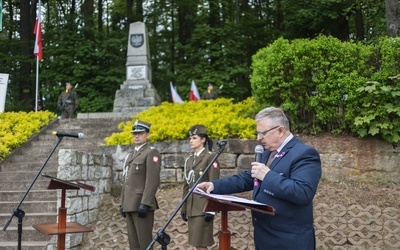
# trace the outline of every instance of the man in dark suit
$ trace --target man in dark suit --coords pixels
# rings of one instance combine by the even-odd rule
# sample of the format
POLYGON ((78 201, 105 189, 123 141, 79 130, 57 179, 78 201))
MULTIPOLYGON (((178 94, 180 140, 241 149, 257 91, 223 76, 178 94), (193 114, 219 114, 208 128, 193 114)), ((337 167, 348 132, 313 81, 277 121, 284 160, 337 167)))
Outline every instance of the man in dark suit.
POLYGON ((154 221, 154 210, 159 208, 156 199, 156 193, 160 183, 161 156, 158 150, 152 147, 147 144, 151 125, 146 122, 137 120, 133 127, 132 132, 135 146, 135 150, 127 156, 123 171, 124 181, 122 189, 120 211, 122 216, 126 218, 130 250, 145 250, 152 240, 152 232, 154 221))
POLYGON ((256 250, 273 249, 285 250, 312 250, 316 248, 313 220, 313 201, 321 175, 321 162, 319 154, 315 149, 304 144, 290 132, 289 121, 281 108, 270 107, 262 110, 256 115, 257 139, 264 147, 261 163, 253 161, 249 170, 233 176, 209 182, 200 183, 197 187, 217 194, 230 194, 253 190, 253 200, 270 205, 276 209, 275 217, 257 212, 252 212, 252 220, 254 228, 254 241, 256 250))

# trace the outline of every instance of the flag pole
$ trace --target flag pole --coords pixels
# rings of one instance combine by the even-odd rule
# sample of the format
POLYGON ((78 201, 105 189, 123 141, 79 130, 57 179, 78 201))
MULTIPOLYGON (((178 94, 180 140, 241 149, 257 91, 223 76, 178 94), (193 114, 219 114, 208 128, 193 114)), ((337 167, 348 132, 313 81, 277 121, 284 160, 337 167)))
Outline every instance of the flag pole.
POLYGON ((39 75, 39 61, 38 57, 35 58, 37 59, 36 62, 37 62, 36 65, 36 83, 35 100, 35 112, 39 111, 38 110, 38 91, 39 75))
POLYGON ((39 0, 38 3, 39 3, 37 17, 35 24, 34 30, 34 34, 36 35, 35 39, 34 54, 36 57, 36 81, 35 100, 35 112, 39 111, 38 110, 38 96, 39 76, 39 62, 42 58, 42 40, 41 19, 41 1, 39 0))

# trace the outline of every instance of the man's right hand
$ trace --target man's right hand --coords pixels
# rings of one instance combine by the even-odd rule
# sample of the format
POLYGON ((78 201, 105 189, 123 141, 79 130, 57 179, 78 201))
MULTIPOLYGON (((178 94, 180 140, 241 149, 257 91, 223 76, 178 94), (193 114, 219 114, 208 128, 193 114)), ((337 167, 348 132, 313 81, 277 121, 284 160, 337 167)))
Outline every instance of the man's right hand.
POLYGON ((119 208, 121 216, 124 218, 126 218, 126 215, 123 211, 123 207, 121 204, 119 208))
POLYGON ((199 184, 196 187, 203 190, 207 193, 211 193, 214 189, 214 184, 211 182, 203 182, 199 184))
POLYGON ((182 211, 181 214, 181 216, 182 220, 187 221, 188 221, 186 211, 182 211))

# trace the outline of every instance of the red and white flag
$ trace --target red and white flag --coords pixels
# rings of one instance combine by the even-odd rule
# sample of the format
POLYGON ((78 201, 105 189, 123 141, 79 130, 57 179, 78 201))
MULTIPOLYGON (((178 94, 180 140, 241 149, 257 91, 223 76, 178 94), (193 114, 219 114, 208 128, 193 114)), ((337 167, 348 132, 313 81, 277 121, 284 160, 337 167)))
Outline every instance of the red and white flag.
POLYGON ((42 34, 41 15, 41 0, 39 0, 39 4, 37 16, 33 33, 34 34, 36 35, 34 49, 34 55, 36 56, 38 60, 41 60, 42 58, 43 53, 42 52, 42 34))
POLYGON ((183 102, 181 98, 172 84, 172 82, 170 82, 171 95, 172 99, 172 103, 183 103, 183 102))
POLYGON ((189 100, 198 102, 196 101, 200 100, 200 96, 196 85, 195 84, 194 80, 192 80, 191 88, 189 98, 189 100))

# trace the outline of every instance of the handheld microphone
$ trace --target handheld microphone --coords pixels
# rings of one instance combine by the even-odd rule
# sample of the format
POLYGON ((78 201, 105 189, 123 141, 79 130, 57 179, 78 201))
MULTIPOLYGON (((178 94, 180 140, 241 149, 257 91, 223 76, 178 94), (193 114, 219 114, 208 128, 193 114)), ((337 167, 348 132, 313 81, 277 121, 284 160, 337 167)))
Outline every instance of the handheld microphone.
POLYGON ((71 137, 81 139, 85 137, 83 133, 74 134, 70 133, 62 132, 53 131, 52 134, 52 135, 59 136, 71 137))
MULTIPOLYGON (((264 147, 261 145, 257 145, 255 148, 255 152, 256 156, 255 161, 257 162, 261 162, 262 154, 264 150, 264 147)), ((258 182, 257 178, 254 178, 254 186, 257 187, 259 186, 259 182, 258 182)))

